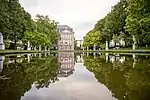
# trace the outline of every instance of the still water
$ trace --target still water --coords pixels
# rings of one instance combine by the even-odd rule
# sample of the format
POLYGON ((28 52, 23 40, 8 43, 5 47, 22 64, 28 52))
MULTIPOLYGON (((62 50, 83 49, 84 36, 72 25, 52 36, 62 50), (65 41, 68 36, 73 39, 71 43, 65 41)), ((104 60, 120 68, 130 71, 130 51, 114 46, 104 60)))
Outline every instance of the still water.
POLYGON ((55 54, 48 53, 42 54, 28 54, 12 55, 0 56, 0 100, 150 100, 150 56, 146 55, 147 56, 141 56, 133 54, 134 55, 123 55, 115 54, 117 55, 88 53, 89 54, 75 54, 72 52, 62 52, 55 54))

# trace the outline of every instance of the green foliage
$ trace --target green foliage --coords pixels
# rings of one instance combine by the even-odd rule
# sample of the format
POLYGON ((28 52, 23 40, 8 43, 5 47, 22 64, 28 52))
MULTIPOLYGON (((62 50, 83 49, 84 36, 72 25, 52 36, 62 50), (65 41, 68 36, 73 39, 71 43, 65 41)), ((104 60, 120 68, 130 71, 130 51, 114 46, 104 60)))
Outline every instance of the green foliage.
POLYGON ((125 21, 126 17, 126 12, 125 10, 127 6, 127 4, 126 0, 122 0, 116 4, 112 9, 111 12, 106 15, 103 19, 99 20, 92 31, 93 32, 90 32, 85 36, 84 41, 85 46, 89 44, 94 44, 98 45, 102 47, 104 46, 106 40, 108 41, 112 40, 114 35, 119 36, 121 34, 123 34, 128 35, 124 28, 126 23, 125 21))
POLYGON ((133 43, 134 42, 140 46, 149 45, 150 43, 150 1, 148 0, 120 0, 112 9, 103 19, 99 20, 92 31, 93 32, 89 32, 84 38, 84 42, 85 46, 96 44, 101 46, 104 45, 106 40, 109 41, 113 39, 116 41, 122 39, 125 41, 126 45, 126 47, 131 47, 133 43), (132 40, 132 36, 134 36, 136 40, 132 40), (98 36, 96 32, 97 31, 99 32, 98 36), (94 37, 96 36, 97 38, 95 39, 94 37), (112 36, 116 36, 115 38, 112 36))
POLYGON ((150 31, 150 6, 149 8, 150 4, 150 1, 148 0, 127 0, 128 4, 127 11, 126 28, 126 29, 129 33, 130 34, 135 36, 136 37, 136 41, 137 41, 139 45, 146 44, 148 44, 150 41, 150 33, 149 35, 150 31))
POLYGON ((60 67, 60 66, 56 57, 51 56, 45 57, 40 58, 32 56, 30 63, 25 59, 25 56, 19 57, 21 58, 17 58, 14 56, 12 57, 6 57, 6 59, 4 63, 4 68, 2 72, 0 74, 0 95, 1 93, 0 98, 3 98, 3 100, 10 100, 8 99, 15 100, 20 100, 21 98, 24 94, 26 92, 30 89, 31 89, 32 84, 35 83, 37 89, 45 87, 48 87, 50 83, 52 83, 58 80, 57 75, 59 71, 60 67), (12 63, 8 63, 9 60, 13 60, 16 62, 12 63), (24 62, 19 62, 19 61, 23 61, 24 62))
POLYGON ((59 35, 57 31, 57 25, 55 21, 49 19, 48 16, 37 15, 36 18, 36 20, 34 21, 32 21, 33 29, 31 31, 27 31, 25 32, 23 41, 26 41, 27 44, 27 41, 30 41, 33 46, 39 45, 46 46, 50 46, 57 43, 57 41, 59 37, 59 35))
POLYGON ((45 44, 47 45, 56 44, 59 37, 59 33, 57 31, 57 24, 54 20, 50 20, 48 17, 48 16, 37 15, 36 18, 36 22, 35 20, 37 27, 37 31, 44 34, 48 37, 48 40, 51 40, 45 44))
POLYGON ((0 32, 2 32, 4 37, 4 40, 10 40, 14 42, 13 48, 10 49, 16 49, 17 45, 17 41, 22 40, 26 43, 23 44, 26 44, 28 38, 30 42, 31 40, 33 44, 31 45, 42 45, 49 46, 53 44, 56 44, 58 39, 59 35, 57 31, 57 25, 55 21, 49 19, 48 16, 37 15, 36 18, 36 19, 34 22, 31 18, 31 15, 27 12, 24 9, 21 5, 20 6, 19 0, 0 0, 0 8, 1 6, 0 13, 0 32))
POLYGON ((144 56, 140 56, 133 60, 132 56, 126 56, 126 60, 122 63, 119 61, 118 57, 115 57, 115 61, 114 62, 110 61, 111 57, 114 57, 112 56, 108 56, 108 61, 106 61, 105 56, 101 55, 103 56, 97 57, 95 60, 93 56, 84 57, 84 64, 87 68, 89 70, 93 73, 95 74, 95 76, 100 83, 105 85, 116 99, 121 100, 146 100, 150 98, 149 94, 150 92, 150 81, 149 77, 150 73, 150 69, 149 64, 150 66, 149 57, 147 58, 144 56))

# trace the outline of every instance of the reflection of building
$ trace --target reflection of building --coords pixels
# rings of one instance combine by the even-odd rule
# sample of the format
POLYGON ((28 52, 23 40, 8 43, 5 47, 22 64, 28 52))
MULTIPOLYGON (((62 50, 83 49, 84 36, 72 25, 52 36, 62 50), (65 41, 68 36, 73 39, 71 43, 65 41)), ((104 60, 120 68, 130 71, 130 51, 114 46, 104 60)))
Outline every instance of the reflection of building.
POLYGON ((61 64, 61 66, 60 71, 58 76, 61 77, 67 77, 72 74, 73 74, 74 68, 74 62, 75 64, 74 59, 74 52, 70 52, 64 53, 65 52, 60 52, 59 55, 59 61, 61 64))
POLYGON ((83 63, 83 54, 79 54, 81 55, 77 55, 77 63, 83 63))
POLYGON ((74 33, 72 28, 66 25, 58 25, 58 30, 61 36, 59 37, 61 37, 59 41, 58 42, 58 49, 61 50, 74 50, 74 33))
POLYGON ((113 55, 110 56, 109 54, 109 58, 110 62, 114 63, 114 61, 119 61, 120 63, 124 63, 125 61, 125 56, 113 55))

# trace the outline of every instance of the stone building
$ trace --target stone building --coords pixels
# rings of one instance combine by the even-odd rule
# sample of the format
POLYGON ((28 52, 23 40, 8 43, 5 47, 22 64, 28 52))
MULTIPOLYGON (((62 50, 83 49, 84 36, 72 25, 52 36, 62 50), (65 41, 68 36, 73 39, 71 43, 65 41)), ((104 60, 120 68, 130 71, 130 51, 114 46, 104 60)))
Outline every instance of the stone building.
POLYGON ((116 42, 113 40, 112 39, 109 43, 109 47, 114 47, 112 48, 119 47, 124 47, 125 45, 125 41, 121 39, 122 40, 120 40, 117 42, 116 42))
POLYGON ((66 25, 58 25, 58 30, 60 34, 60 40, 58 42, 58 49, 61 50, 74 50, 74 33, 72 28, 66 25))
POLYGON ((83 49, 83 40, 76 40, 76 45, 77 49, 83 49))

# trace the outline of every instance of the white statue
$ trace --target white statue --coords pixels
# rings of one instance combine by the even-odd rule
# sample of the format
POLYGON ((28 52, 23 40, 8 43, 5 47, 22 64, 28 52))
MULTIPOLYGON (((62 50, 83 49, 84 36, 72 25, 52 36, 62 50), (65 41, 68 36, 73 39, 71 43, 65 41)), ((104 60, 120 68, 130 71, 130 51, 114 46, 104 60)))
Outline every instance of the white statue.
POLYGON ((0 33, 0 50, 4 50, 5 48, 5 46, 3 40, 3 36, 1 32, 0 33))

